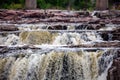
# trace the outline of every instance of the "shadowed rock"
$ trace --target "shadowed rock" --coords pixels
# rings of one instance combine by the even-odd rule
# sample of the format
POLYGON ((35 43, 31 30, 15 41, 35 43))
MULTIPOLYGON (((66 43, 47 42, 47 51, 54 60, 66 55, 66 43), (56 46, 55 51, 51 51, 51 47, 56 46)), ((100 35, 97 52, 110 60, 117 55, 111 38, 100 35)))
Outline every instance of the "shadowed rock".
POLYGON ((118 58, 114 59, 113 63, 111 67, 108 72, 107 80, 120 80, 120 52, 119 50, 118 58))
POLYGON ((16 26, 12 25, 0 25, 0 31, 15 31, 19 30, 16 26))

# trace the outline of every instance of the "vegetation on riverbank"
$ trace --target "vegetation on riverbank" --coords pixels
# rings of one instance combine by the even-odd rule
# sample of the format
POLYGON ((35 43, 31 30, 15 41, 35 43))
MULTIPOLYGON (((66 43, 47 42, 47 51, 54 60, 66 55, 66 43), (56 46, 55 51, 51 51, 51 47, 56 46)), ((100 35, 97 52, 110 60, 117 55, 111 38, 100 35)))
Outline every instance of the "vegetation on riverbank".
MULTIPOLYGON (((95 4, 96 0, 37 0, 37 8, 44 9, 70 9, 74 10, 87 9, 91 10, 95 9, 95 4)), ((24 9, 25 8, 24 3, 25 5, 25 0, 2 0, 0 4, 1 4, 0 7, 0 8, 9 9, 24 9)), ((109 2, 110 6, 113 5, 114 1, 110 0, 109 2)))

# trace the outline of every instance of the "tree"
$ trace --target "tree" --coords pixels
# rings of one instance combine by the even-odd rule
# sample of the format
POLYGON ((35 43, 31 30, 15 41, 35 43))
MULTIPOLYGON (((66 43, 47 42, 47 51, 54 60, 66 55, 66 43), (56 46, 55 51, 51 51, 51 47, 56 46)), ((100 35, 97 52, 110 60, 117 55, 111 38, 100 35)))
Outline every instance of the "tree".
POLYGON ((74 0, 69 0, 68 3, 68 7, 67 5, 68 10, 71 10, 71 8, 74 2, 74 0))
POLYGON ((25 0, 25 5, 26 9, 35 9, 37 6, 37 0, 25 0))
POLYGON ((108 0, 96 0, 96 9, 99 10, 104 10, 108 9, 108 0))

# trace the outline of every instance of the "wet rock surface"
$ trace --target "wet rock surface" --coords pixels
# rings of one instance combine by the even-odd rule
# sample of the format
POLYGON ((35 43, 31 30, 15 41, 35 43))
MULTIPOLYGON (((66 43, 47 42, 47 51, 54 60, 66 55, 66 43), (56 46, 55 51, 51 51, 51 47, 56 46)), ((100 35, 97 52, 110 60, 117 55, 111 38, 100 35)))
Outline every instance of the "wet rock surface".
POLYGON ((0 25, 0 31, 18 31, 19 29, 14 25, 0 25))
POLYGON ((107 80, 120 80, 120 52, 119 50, 118 58, 114 59, 113 63, 111 67, 108 72, 107 80))
MULTIPOLYGON (((19 24, 17 25, 22 24, 42 24, 40 25, 45 24, 43 25, 47 26, 47 29, 54 30, 66 30, 67 26, 70 25, 68 26, 72 26, 74 25, 76 30, 85 29, 94 30, 98 30, 102 28, 106 27, 106 24, 117 25, 118 25, 119 28, 120 26, 119 27, 120 23, 120 11, 113 11, 115 10, 107 11, 96 11, 92 12, 86 11, 72 11, 62 10, 64 11, 60 10, 0 10, 0 24, 5 24, 3 23, 10 24, 19 24)), ((17 30, 16 28, 10 27, 11 28, 9 29, 9 27, 7 27, 9 32, 9 30, 10 30, 12 31, 17 30), (12 28, 12 30, 11 29, 12 28)), ((1 32, 2 31, 7 30, 5 26, 5 29, 4 29, 0 27, 1 32)))
MULTIPOLYGON (((120 11, 108 10, 110 11, 96 11, 92 12, 86 11, 72 11, 62 10, 64 11, 58 10, 0 10, 0 57, 2 61, 1 62, 2 65, 4 63, 4 59, 2 59, 4 57, 12 55, 12 56, 16 57, 16 59, 20 57, 26 57, 23 60, 28 57, 37 53, 40 52, 39 57, 42 53, 43 54, 50 56, 48 52, 53 50, 53 51, 58 49, 62 54, 65 50, 68 51, 72 49, 75 50, 79 49, 79 51, 85 51, 85 55, 84 58, 82 54, 74 53, 70 56, 65 52, 65 53, 60 60, 63 59, 61 71, 61 75, 62 75, 61 79, 66 79, 85 80, 89 80, 87 79, 93 80, 97 80, 97 79, 98 75, 104 74, 104 72, 109 65, 110 67, 110 61, 111 63, 113 59, 113 63, 108 72, 107 80, 116 80, 120 80, 120 75, 119 77, 120 71, 119 69, 120 65, 120 56, 119 54, 116 56, 117 53, 120 53, 119 49, 120 47, 120 11), (85 60, 88 65, 88 61, 93 60, 91 61, 96 61, 97 58, 98 62, 97 64, 90 62, 90 72, 80 72, 76 77, 76 74, 78 70, 82 71, 81 64, 86 67, 85 60), (76 64, 73 59, 74 55, 75 55, 77 54, 77 56, 75 56, 76 61, 78 56, 82 56, 83 58, 83 62, 79 65, 75 66, 74 64, 76 64), (109 51, 105 52, 102 56, 102 50, 104 51, 108 50, 109 51), (100 70, 97 69, 98 65, 100 68, 100 70), (86 51, 90 52, 90 54, 86 54, 88 53, 86 51), (91 55, 90 58, 86 56, 91 55), (91 79, 89 77, 89 75, 91 75, 91 79), (101 59, 99 59, 100 57, 101 55, 101 59), (100 53, 97 55, 95 54, 100 53), (111 51, 110 53, 109 50, 111 51), (94 73, 96 72, 97 74, 94 73)), ((46 79, 53 79, 51 74, 54 73, 58 73, 55 71, 59 64, 55 62, 57 61, 57 57, 54 62, 54 59, 52 64, 51 62, 46 69, 46 79)), ((30 72, 28 71, 27 77, 29 77, 29 75, 33 75, 32 79, 35 77, 34 74, 31 73, 31 71, 37 70, 36 68, 32 69, 33 67, 31 66, 30 72)), ((0 67, 2 72, 4 67, 0 67)), ((23 68, 20 67, 22 66, 18 66, 19 68, 18 70, 23 68)), ((55 75, 55 79, 56 79, 58 75, 59 74, 55 75)), ((103 79, 98 79, 99 80, 106 80, 106 79, 101 78, 103 79)), ((78 62, 80 62, 82 58, 80 58, 78 62)), ((32 65, 38 66, 36 63, 32 65)), ((4 76, 5 77, 4 80, 8 77, 4 76)), ((3 79, 3 77, 0 77, 0 79, 3 79)), ((55 56, 55 58, 56 53, 52 56, 55 56)), ((19 76, 15 78, 17 78, 20 76, 18 75, 15 76, 19 76)), ((36 55, 35 61, 36 60, 37 56, 36 55)), ((0 73, 4 74, 5 73, 0 72, 0 73)), ((89 68, 84 69, 85 70, 89 68)), ((25 70, 20 70, 23 71, 25 70)))

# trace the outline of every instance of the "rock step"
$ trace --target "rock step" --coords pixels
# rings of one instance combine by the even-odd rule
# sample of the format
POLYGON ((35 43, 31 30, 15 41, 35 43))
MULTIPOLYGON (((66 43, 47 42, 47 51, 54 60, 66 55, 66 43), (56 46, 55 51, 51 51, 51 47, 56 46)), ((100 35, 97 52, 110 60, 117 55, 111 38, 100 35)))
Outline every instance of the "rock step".
POLYGON ((86 22, 91 23, 99 23, 103 22, 107 23, 120 24, 120 12, 118 11, 112 11, 114 10, 108 11, 97 11, 93 12, 83 11, 67 11, 63 10, 65 11, 60 10, 62 11, 46 10, 1 10, 0 13, 0 21, 4 21, 3 22, 5 21, 7 23, 13 23, 15 24, 20 23, 18 24, 27 23, 33 23, 48 22, 62 22, 69 23, 67 22, 74 23, 86 22))
POLYGON ((93 49, 91 48, 95 49, 96 48, 97 49, 102 48, 100 49, 105 48, 111 48, 109 49, 113 48, 120 49, 120 41, 115 42, 117 41, 107 42, 103 42, 105 41, 101 42, 95 42, 95 44, 88 44, 74 45, 12 45, 14 46, 9 45, 5 46, 6 45, 0 45, 0 49, 8 48, 13 49, 29 49, 27 48, 34 49, 39 49, 43 47, 43 48, 47 47, 45 48, 51 48, 54 47, 52 48, 56 47, 67 48, 89 48, 93 49))

